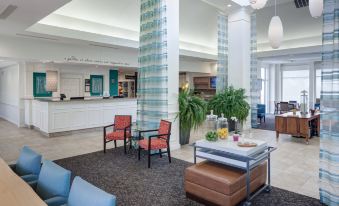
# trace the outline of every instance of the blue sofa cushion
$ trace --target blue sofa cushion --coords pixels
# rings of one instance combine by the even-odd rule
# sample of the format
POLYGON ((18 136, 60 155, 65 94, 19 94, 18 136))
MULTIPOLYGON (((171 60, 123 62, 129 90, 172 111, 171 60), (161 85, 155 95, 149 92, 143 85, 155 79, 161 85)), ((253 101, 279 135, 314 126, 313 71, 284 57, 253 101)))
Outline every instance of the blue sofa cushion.
POLYGON ((48 160, 45 160, 43 163, 40 174, 38 179, 36 191, 40 197, 44 200, 60 196, 60 197, 67 198, 69 193, 70 186, 71 172, 48 160))
POLYGON ((71 189, 68 200, 68 206, 94 206, 92 205, 99 206, 115 206, 116 204, 116 197, 96 187, 79 177, 75 177, 73 181, 71 189))
POLYGON ((41 166, 41 162, 42 156, 26 146, 24 146, 21 151, 20 154, 20 155, 15 166, 15 170, 18 175, 21 176, 32 174, 35 175, 39 175, 40 170, 41 166))

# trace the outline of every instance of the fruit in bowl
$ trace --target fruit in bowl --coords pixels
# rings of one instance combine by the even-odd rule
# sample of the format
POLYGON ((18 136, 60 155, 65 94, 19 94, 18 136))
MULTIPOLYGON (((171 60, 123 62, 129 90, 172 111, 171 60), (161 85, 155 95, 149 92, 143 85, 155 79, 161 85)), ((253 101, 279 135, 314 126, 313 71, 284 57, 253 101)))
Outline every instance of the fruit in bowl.
POLYGON ((228 136, 228 128, 221 128, 217 130, 218 137, 221 139, 226 139, 228 136))
POLYGON ((206 133, 205 137, 207 141, 213 141, 214 142, 218 140, 218 136, 217 132, 213 131, 210 131, 206 133))

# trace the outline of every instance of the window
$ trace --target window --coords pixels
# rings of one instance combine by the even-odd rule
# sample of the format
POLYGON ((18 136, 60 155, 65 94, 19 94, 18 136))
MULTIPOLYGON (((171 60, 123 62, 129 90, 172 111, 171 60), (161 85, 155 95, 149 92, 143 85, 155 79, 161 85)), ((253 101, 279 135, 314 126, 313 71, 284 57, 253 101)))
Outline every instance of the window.
POLYGON ((91 75, 90 78, 90 85, 91 83, 90 90, 91 96, 102 96, 103 94, 103 76, 101 75, 91 75))
POLYGON ((317 69, 319 70, 316 70, 316 92, 315 90, 316 94, 316 95, 317 100, 319 98, 320 100, 321 90, 321 86, 322 88, 321 81, 321 69, 317 69))
POLYGON ((46 91, 46 73, 40 73, 34 72, 33 75, 33 96, 36 97, 50 97, 52 96, 52 92, 50 92, 46 91))
POLYGON ((309 92, 309 69, 304 69, 300 70, 287 70, 283 71, 283 86, 282 90, 283 96, 283 101, 300 101, 299 98, 300 100, 301 91, 305 90, 309 92))

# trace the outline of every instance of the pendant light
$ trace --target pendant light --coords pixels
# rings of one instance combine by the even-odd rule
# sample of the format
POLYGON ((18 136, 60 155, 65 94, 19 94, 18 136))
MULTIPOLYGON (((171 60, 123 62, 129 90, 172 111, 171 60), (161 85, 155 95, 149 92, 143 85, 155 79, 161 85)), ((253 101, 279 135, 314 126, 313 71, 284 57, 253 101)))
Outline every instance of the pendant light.
POLYGON ((321 16, 323 12, 323 0, 309 0, 309 7, 310 13, 312 17, 317 18, 321 16))
POLYGON ((282 22, 279 16, 277 16, 276 7, 276 0, 275 1, 275 16, 273 16, 271 20, 269 25, 268 36, 270 43, 270 44, 273 49, 275 49, 279 48, 283 40, 283 27, 282 22))
POLYGON ((260 9, 264 8, 267 2, 267 0, 250 0, 251 7, 254 9, 260 9))

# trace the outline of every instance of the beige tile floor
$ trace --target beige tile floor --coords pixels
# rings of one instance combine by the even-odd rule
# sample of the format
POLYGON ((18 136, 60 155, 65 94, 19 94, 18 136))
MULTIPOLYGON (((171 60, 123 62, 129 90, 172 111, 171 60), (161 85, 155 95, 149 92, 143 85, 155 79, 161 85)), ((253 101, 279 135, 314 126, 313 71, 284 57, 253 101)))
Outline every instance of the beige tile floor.
MULTIPOLYGON (((312 138, 309 145, 306 145, 302 139, 293 138, 287 135, 281 135, 279 142, 276 141, 275 132, 252 129, 244 132, 245 137, 251 137, 267 141, 269 144, 278 148, 272 155, 272 185, 283 189, 313 197, 319 199, 318 188, 318 173, 319 151, 319 137, 312 138)), ((73 134, 60 137, 46 138, 37 131, 25 128, 18 128, 14 125, 4 120, 0 119, 0 155, 6 162, 11 163, 15 162, 19 154, 20 149, 26 144, 42 154, 44 158, 54 160, 92 152, 102 150, 102 130, 73 134)), ((185 145, 180 149, 172 152, 173 157, 187 161, 193 162, 193 147, 185 145)), ((192 133, 192 137, 191 142, 203 138, 204 134, 204 130, 199 130, 192 133)), ((113 144, 109 144, 108 148, 112 147, 113 144)))

